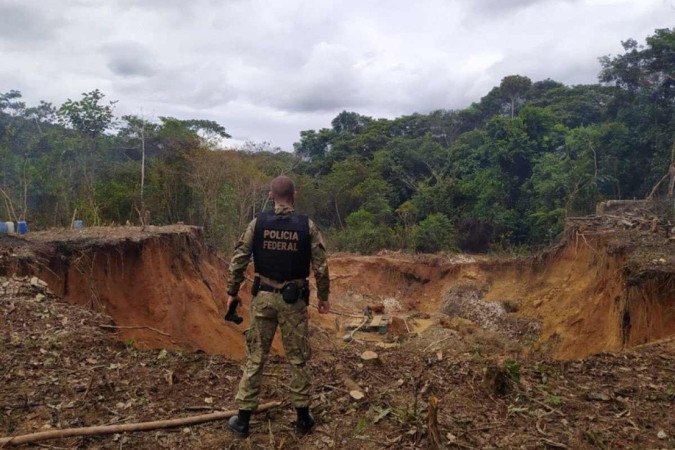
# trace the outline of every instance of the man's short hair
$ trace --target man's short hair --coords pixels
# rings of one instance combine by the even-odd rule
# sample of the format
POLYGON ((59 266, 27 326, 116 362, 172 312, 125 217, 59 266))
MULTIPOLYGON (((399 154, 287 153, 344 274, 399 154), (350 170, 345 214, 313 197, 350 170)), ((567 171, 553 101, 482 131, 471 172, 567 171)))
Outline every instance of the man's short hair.
POLYGON ((270 189, 273 194, 277 197, 285 199, 292 199, 295 194, 295 187, 294 183, 292 179, 286 176, 279 176, 273 180, 270 184, 270 189))

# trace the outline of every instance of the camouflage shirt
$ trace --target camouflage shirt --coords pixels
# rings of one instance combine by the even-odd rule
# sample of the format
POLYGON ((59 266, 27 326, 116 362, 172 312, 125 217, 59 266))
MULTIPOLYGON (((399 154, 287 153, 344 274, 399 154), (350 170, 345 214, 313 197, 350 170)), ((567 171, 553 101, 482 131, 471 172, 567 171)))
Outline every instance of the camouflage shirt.
MULTIPOLYGON (((240 286, 244 280, 245 272, 250 260, 253 246, 256 219, 253 219, 249 224, 243 234, 240 238, 233 254, 229 268, 228 293, 238 292, 240 286)), ((328 301, 329 295, 329 274, 327 260, 327 255, 322 236, 318 228, 310 218, 309 223, 311 246, 311 265, 315 276, 317 289, 317 296, 319 300, 328 301)), ((291 206, 281 205, 275 207, 275 214, 291 214, 295 212, 291 206)))

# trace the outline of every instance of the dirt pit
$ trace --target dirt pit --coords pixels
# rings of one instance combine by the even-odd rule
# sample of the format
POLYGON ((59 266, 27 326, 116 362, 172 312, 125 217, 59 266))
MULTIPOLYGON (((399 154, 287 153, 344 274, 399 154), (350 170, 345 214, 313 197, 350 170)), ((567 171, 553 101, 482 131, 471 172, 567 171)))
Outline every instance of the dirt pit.
MULTIPOLYGON (((537 256, 515 258, 462 255, 408 255, 388 252, 377 256, 334 255, 330 261, 334 316, 320 316, 313 310, 314 320, 341 338, 349 321, 358 321, 366 307, 377 307, 388 321, 394 320, 407 331, 393 334, 416 336, 450 316, 472 321, 477 327, 519 340, 527 350, 541 351, 560 359, 574 359, 605 351, 614 351, 675 335, 675 242, 661 230, 627 229, 600 217, 594 222, 584 218, 569 224, 565 240, 558 246, 537 256)), ((35 233, 23 238, 6 236, 0 242, 0 273, 33 276, 45 281, 57 297, 111 317, 120 341, 133 341, 138 348, 182 348, 240 359, 245 355, 240 327, 223 321, 228 264, 204 245, 200 228, 184 226, 164 227, 64 230, 35 233)), ((388 341, 390 333, 358 333, 356 339, 388 341)), ((248 281, 240 291, 246 306, 250 300, 248 281)), ((274 351, 282 351, 278 339, 274 351)), ((248 320, 246 307, 241 313, 248 320)))
MULTIPOLYGON (((603 218, 570 223, 564 242, 543 254, 524 258, 456 255, 415 256, 392 253, 371 256, 335 255, 330 259, 333 315, 322 316, 312 308, 311 337, 314 349, 311 369, 315 376, 313 406, 318 424, 315 434, 300 439, 291 432, 292 409, 285 407, 254 419, 254 435, 243 444, 250 448, 432 448, 437 442, 449 448, 668 448, 675 445, 675 376, 674 243, 665 233, 612 223, 603 218), (362 318, 367 307, 390 320, 384 333, 357 331, 348 343, 343 340, 347 323, 362 318), (376 364, 361 359, 365 351, 377 351, 376 364), (356 386, 365 397, 357 401, 348 394, 356 386)), ((227 263, 204 245, 200 228, 175 226, 165 227, 98 229, 36 233, 26 238, 0 237, 0 437, 53 428, 170 418, 232 407, 244 350, 242 332, 249 318, 240 327, 223 321, 227 263)), ((241 448, 219 423, 180 430, 57 440, 54 445, 67 448, 241 448)), ((278 341, 266 371, 263 400, 285 400, 288 372, 278 341)), ((243 290, 245 304, 250 301, 247 284, 243 290)))

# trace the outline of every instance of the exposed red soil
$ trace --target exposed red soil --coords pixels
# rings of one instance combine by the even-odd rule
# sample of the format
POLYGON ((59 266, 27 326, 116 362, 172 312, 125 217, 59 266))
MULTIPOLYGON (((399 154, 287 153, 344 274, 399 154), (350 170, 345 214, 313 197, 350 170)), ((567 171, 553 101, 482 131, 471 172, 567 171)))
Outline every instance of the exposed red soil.
MULTIPOLYGON (((91 228, 79 231, 61 230, 34 233, 22 239, 5 237, 4 246, 6 253, 15 253, 20 262, 15 263, 17 273, 35 275, 47 282, 52 292, 72 304, 79 305, 110 316, 119 328, 120 340, 132 340, 141 348, 170 348, 197 349, 238 359, 242 358, 245 352, 240 328, 223 320, 226 300, 227 264, 204 245, 200 228, 184 226, 138 228, 133 227, 113 228, 91 228)), ((241 314, 247 318, 247 308, 241 308, 241 314)))
MULTIPOLYGON (((501 335, 477 330, 464 336, 446 328, 433 328, 416 338, 405 339, 399 348, 379 350, 381 365, 365 367, 358 354, 372 347, 367 343, 335 343, 322 328, 312 326, 311 337, 315 352, 310 368, 314 374, 313 410, 318 422, 315 433, 301 439, 295 436, 290 425, 294 414, 288 405, 253 419, 251 437, 242 441, 231 436, 222 421, 174 430, 45 441, 47 448, 152 449, 160 448, 395 449, 430 448, 427 414, 431 396, 439 398, 438 426, 443 444, 450 448, 557 448, 591 449, 604 448, 672 448, 675 443, 675 341, 656 343, 617 354, 601 354, 576 362, 559 361, 536 355, 523 356, 517 343, 501 335), (507 383, 507 392, 497 395, 488 384, 487 374, 498 367, 509 367, 515 378, 507 383), (366 390, 366 397, 358 403, 350 399, 341 383, 346 375, 366 390)), ((21 285, 18 295, 11 289, 0 297, 0 437, 53 428, 123 423, 200 414, 214 408, 231 409, 240 371, 239 365, 221 356, 195 352, 139 350, 119 341, 115 333, 99 325, 109 323, 109 317, 60 302, 49 294, 42 300, 28 282, 9 280, 11 286, 21 285)), ((271 357, 262 395, 264 400, 286 400, 287 369, 282 357, 271 357)))
POLYGON ((608 350, 613 351, 675 335, 675 242, 658 233, 612 228, 598 233, 571 223, 566 238, 558 247, 535 257, 507 258, 459 255, 437 256, 415 256, 386 253, 378 256, 360 257, 341 255, 331 259, 335 303, 341 307, 356 310, 388 298, 395 298, 405 309, 434 313, 441 311, 449 299, 443 297, 456 286, 473 285, 483 300, 512 305, 518 314, 541 322, 541 336, 535 348, 548 351, 558 358, 573 359, 608 350))

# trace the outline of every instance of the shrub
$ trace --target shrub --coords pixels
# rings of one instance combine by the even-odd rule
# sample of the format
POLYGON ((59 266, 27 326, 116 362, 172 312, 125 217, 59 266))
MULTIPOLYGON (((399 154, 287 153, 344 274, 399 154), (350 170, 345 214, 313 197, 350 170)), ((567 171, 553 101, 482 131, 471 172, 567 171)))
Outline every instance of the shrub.
POLYGON ((375 215, 362 209, 351 214, 346 218, 347 228, 335 232, 331 234, 330 239, 332 246, 336 250, 346 251, 366 254, 370 254, 382 249, 391 247, 393 236, 392 230, 388 227, 384 225, 378 225, 375 220, 375 215))
POLYGON ((431 213, 425 219, 420 222, 414 230, 414 240, 415 250, 419 252, 426 252, 430 253, 445 250, 450 250, 455 248, 455 237, 454 226, 448 217, 440 213, 431 213))

